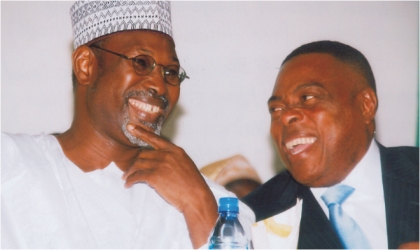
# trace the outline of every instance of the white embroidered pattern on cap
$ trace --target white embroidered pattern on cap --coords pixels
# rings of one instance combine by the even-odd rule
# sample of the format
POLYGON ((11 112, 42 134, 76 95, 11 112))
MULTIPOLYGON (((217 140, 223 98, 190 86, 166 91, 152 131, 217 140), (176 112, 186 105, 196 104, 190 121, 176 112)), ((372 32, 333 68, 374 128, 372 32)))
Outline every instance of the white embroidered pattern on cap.
POLYGON ((148 29, 162 32, 172 37, 171 14, 170 5, 170 1, 120 1, 78 1, 71 6, 70 13, 72 22, 74 41, 74 49, 93 40, 93 39, 119 31, 141 29, 148 29))

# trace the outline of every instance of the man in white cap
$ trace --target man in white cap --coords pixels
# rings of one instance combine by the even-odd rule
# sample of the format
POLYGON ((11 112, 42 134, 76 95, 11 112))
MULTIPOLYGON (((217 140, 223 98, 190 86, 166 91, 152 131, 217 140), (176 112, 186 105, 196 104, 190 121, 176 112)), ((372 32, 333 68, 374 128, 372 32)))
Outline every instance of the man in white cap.
MULTIPOLYGON (((170 2, 111 1, 107 2, 81 1, 74 4, 71 9, 75 49, 72 57, 75 100, 75 113, 72 125, 66 132, 54 136, 42 134, 34 136, 2 134, 2 248, 197 248, 204 245, 217 218, 217 198, 229 195, 226 191, 216 186, 209 187, 193 162, 183 149, 159 137, 162 124, 176 104, 179 97, 181 82, 188 77, 180 65, 172 38, 170 2)), ((254 215, 245 207, 241 207, 242 220, 246 229, 254 215)))

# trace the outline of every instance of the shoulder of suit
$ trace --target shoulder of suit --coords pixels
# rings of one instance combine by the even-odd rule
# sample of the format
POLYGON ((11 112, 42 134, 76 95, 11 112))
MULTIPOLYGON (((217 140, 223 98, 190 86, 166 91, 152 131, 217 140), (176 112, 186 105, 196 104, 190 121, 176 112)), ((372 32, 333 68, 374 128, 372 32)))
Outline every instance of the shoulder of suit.
POLYGON ((284 211, 295 205, 297 200, 298 192, 300 184, 295 181, 287 171, 285 171, 277 175, 249 194, 241 200, 250 207, 254 212, 256 216, 257 221, 267 218, 284 211))
POLYGON ((417 147, 406 146, 394 147, 385 147, 379 144, 380 151, 383 176, 394 179, 394 180, 403 182, 418 186, 419 182, 419 148, 417 147))
POLYGON ((288 171, 283 171, 272 178, 256 189, 246 196, 244 198, 245 201, 256 200, 262 201, 266 199, 272 199, 273 196, 271 194, 277 190, 280 189, 286 188, 289 184, 290 181, 294 181, 288 171))

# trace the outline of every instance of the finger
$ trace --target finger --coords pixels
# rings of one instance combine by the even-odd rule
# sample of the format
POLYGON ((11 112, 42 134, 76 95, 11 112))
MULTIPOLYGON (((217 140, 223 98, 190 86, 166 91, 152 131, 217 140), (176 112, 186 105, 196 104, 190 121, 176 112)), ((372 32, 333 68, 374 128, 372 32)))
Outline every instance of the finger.
POLYGON ((126 181, 124 187, 128 188, 132 187, 134 184, 139 183, 144 183, 148 184, 152 189, 153 187, 153 183, 155 182, 156 178, 156 169, 152 168, 150 169, 138 169, 134 171, 129 175, 127 177, 125 181, 126 181))
POLYGON ((136 172, 137 171, 149 171, 153 169, 156 164, 156 161, 151 159, 142 159, 140 158, 135 161, 135 164, 134 164, 127 169, 124 173, 122 177, 123 180, 127 180, 129 176, 136 172))
POLYGON ((141 126, 136 126, 135 124, 129 123, 127 126, 127 130, 132 134, 138 138, 144 141, 150 145, 155 149, 162 149, 172 145, 172 144, 161 137, 140 127, 141 126))
POLYGON ((149 186, 150 179, 149 181, 151 175, 153 171, 149 170, 138 170, 128 176, 124 185, 125 188, 129 188, 133 186, 134 184, 139 183, 147 183, 149 186))

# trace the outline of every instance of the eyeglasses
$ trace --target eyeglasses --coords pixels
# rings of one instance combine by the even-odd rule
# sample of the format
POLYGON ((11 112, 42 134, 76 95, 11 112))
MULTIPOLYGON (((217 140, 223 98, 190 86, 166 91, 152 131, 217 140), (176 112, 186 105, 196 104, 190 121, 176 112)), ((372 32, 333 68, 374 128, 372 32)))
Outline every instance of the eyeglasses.
POLYGON ((146 55, 141 55, 134 57, 130 58, 124 55, 104 49, 94 44, 90 46, 113 54, 128 60, 132 61, 133 68, 138 75, 148 75, 157 65, 162 66, 162 74, 167 83, 174 86, 180 85, 180 84, 185 78, 189 79, 184 69, 178 65, 172 65, 166 66, 156 63, 153 57, 146 55))

